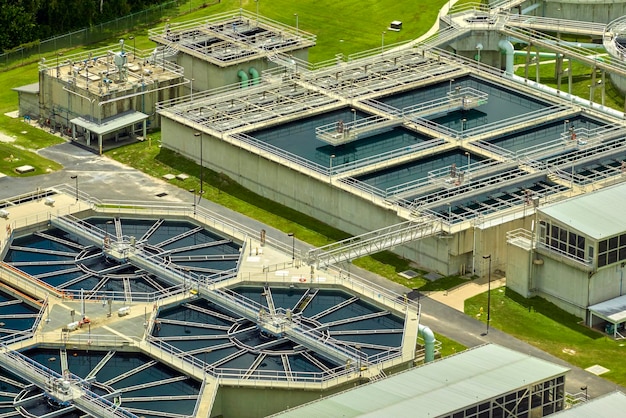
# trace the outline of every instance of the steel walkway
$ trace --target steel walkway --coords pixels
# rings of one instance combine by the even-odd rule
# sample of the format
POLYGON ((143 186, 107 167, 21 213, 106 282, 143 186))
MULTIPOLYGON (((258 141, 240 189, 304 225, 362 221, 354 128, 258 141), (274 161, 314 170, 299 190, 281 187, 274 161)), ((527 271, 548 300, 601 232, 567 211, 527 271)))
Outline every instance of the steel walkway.
POLYGON ((73 403, 74 406, 96 418, 138 418, 134 414, 127 411, 107 399, 88 390, 89 383, 73 375, 61 375, 50 369, 17 352, 4 347, 0 353, 0 365, 10 372, 31 382, 45 392, 62 403, 73 403))
POLYGON ((363 256, 380 252, 402 244, 433 236, 442 231, 441 220, 428 216, 424 216, 416 221, 408 221, 356 236, 309 251, 307 255, 307 263, 318 268, 350 261, 363 256))

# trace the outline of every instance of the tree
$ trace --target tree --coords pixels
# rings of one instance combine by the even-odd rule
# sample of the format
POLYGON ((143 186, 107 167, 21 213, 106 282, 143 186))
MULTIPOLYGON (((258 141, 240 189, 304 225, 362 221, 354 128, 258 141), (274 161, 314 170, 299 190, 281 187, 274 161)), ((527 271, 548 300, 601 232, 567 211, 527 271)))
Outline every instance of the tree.
POLYGON ((9 49, 21 44, 29 42, 37 38, 32 38, 33 29, 35 25, 34 15, 25 9, 19 1, 17 2, 9 0, 0 0, 0 27, 4 28, 0 32, 0 49, 9 49))

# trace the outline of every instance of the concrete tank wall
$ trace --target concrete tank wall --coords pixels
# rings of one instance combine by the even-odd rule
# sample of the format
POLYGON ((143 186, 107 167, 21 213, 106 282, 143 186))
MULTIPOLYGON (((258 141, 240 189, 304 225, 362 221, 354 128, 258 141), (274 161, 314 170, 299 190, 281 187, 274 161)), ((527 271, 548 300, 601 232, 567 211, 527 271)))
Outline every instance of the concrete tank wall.
POLYGON ((617 18, 626 14, 626 1, 620 0, 564 0, 560 1, 544 0, 534 0, 525 2, 520 6, 522 10, 537 4, 541 5, 527 14, 531 15, 561 19, 583 21, 597 23, 608 23, 617 18))
MULTIPOLYGON (((238 71, 242 70, 247 73, 251 67, 255 68, 259 73, 270 68, 276 68, 278 65, 265 58, 257 58, 242 63, 230 65, 223 67, 202 59, 180 52, 176 58, 176 63, 184 68, 184 74, 187 79, 194 79, 193 85, 194 91, 201 91, 214 89, 228 85, 239 83, 238 71)), ((293 51, 289 55, 304 61, 308 61, 308 49, 293 51)))
MULTIPOLYGON (((398 215, 393 206, 377 205, 367 198, 355 195, 329 182, 325 177, 308 175, 219 139, 203 134, 203 159, 205 166, 227 175, 245 187, 262 196, 320 220, 352 235, 357 235, 406 221, 398 215)), ((481 256, 492 254, 492 270, 504 270, 506 263, 506 232, 524 226, 523 220, 519 219, 492 226, 480 225, 476 230, 476 239, 472 226, 452 235, 444 234, 419 240, 393 249, 395 253, 410 260, 427 269, 446 275, 456 274, 463 271, 470 273, 473 262, 476 268, 475 274, 483 275, 487 274, 487 266, 481 256)), ((162 118, 162 145, 187 157, 199 162, 199 140, 193 136, 194 130, 167 118, 162 118)))
POLYGON ((236 387, 220 386, 210 415, 212 417, 234 418, 263 417, 309 402, 355 387, 358 383, 353 383, 322 391, 298 389, 286 389, 270 388, 262 385, 257 388, 236 387))
POLYGON ((98 95, 81 88, 69 85, 64 81, 48 75, 46 71, 40 71, 40 87, 39 104, 42 117, 53 119, 68 127, 68 121, 76 117, 82 117, 98 121, 132 110, 138 111, 149 115, 149 126, 159 126, 159 119, 155 112, 156 103, 178 97, 181 90, 179 84, 183 82, 183 76, 175 78, 143 85, 139 82, 131 89, 120 91, 112 91, 106 95, 98 95), (99 106, 100 102, 112 100, 117 98, 121 99, 99 106), (145 91, 143 95, 137 94, 145 91), (73 94, 69 90, 78 94, 73 94))

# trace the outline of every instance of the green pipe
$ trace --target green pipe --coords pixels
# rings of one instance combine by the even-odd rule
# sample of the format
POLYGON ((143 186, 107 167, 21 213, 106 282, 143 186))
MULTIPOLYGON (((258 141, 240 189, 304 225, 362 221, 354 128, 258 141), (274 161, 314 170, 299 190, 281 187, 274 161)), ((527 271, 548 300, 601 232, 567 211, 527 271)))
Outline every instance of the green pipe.
POLYGON ((253 67, 252 66, 249 70, 249 72, 251 80, 251 85, 257 85, 259 82, 259 74, 257 70, 253 67))
POLYGON ((237 74, 240 79, 240 84, 241 88, 245 88, 249 86, 248 85, 249 78, 246 72, 242 70, 239 70, 237 74))
POLYGON ((418 328, 418 335, 421 335, 424 341, 425 345, 425 363, 432 362, 435 356, 435 339, 434 334, 430 328, 419 323, 418 328))

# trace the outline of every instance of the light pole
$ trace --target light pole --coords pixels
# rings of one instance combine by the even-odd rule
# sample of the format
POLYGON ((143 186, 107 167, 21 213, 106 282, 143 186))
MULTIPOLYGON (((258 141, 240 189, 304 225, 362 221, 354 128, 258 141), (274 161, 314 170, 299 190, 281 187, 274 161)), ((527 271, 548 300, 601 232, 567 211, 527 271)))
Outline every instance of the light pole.
POLYGON ((491 285, 490 287, 491 281, 491 254, 484 256, 483 255, 483 259, 487 259, 489 260, 488 269, 488 297, 487 320, 486 331, 484 335, 487 335, 489 331, 490 321, 490 297, 491 285))
POLYGON ((75 199, 77 203, 79 201, 79 197, 78 180, 78 175, 74 175, 70 177, 71 179, 75 180, 75 199))
POLYGON ((381 56, 384 52, 384 45, 385 33, 387 32, 383 31, 382 30, 381 43, 381 56))
POLYGON ((197 212, 196 207, 197 207, 196 202, 196 198, 195 193, 196 189, 190 189, 189 191, 192 193, 193 197, 193 213, 195 216, 197 212))
POLYGON ((329 177, 329 181, 331 185, 332 183, 332 179, 333 171, 332 173, 333 163, 333 159, 335 158, 335 154, 331 154, 330 156, 330 160, 329 177))
POLYGON ((57 77, 58 79, 60 76, 59 58, 59 57, 63 55, 61 54, 63 53, 59 52, 56 57, 57 77))
POLYGON ((296 22, 296 36, 300 35, 299 34, 299 17, 297 13, 294 13, 295 18, 296 22))
POLYGON ((295 260, 295 233, 291 232, 287 234, 289 235, 288 236, 292 238, 292 264, 295 260))
POLYGON ((196 132, 195 134, 194 132, 194 137, 199 138, 200 142, 200 189, 198 201, 202 198, 203 192, 203 141, 202 134, 198 132, 196 132))
POLYGON ((128 39, 133 41, 133 59, 132 61, 134 62, 136 56, 135 39, 135 38, 132 34, 128 39))
POLYGON ((585 393, 585 400, 586 402, 589 398, 588 397, 588 386, 584 386, 579 389, 583 390, 585 393))

